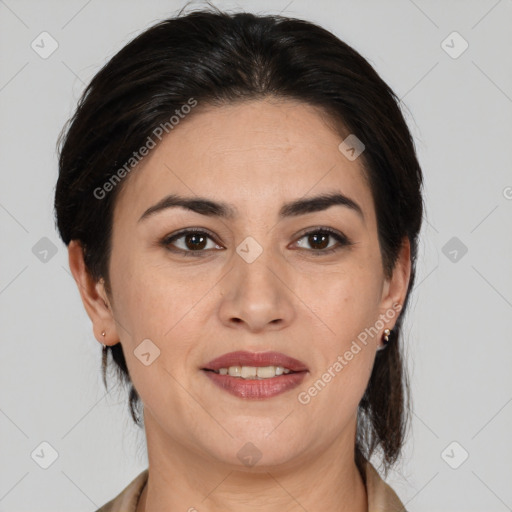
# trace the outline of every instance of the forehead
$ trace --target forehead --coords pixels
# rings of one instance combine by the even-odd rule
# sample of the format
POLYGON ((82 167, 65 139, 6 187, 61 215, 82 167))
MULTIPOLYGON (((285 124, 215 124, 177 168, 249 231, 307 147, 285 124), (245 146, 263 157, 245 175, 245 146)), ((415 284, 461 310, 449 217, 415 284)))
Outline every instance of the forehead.
POLYGON ((274 208, 277 213, 282 203, 309 195, 315 195, 325 192, 340 192, 356 200, 364 210, 374 210, 361 158, 350 162, 338 148, 344 137, 332 125, 319 109, 300 102, 285 100, 267 99, 227 105, 220 107, 199 107, 177 125, 140 163, 127 178, 115 208, 124 214, 141 215, 147 208, 167 194, 174 193, 189 196, 199 196, 233 204, 236 213, 241 215, 274 208))

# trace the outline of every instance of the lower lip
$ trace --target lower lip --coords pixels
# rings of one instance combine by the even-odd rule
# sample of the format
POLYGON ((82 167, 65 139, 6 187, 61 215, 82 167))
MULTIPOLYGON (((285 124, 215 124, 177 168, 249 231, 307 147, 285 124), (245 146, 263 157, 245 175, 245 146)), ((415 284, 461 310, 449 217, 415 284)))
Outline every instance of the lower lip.
POLYGON ((212 371, 204 371, 204 372, 217 386, 231 394, 240 398, 251 399, 261 399, 270 398, 290 390, 298 386, 304 378, 307 372, 305 371, 287 374, 265 379, 245 379, 238 377, 234 377, 227 375, 221 375, 212 371))

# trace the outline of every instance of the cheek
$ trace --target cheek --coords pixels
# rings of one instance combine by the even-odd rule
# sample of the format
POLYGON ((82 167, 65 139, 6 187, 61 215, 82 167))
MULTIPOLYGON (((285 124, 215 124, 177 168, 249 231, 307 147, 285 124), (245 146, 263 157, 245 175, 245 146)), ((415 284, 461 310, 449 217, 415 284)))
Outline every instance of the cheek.
MULTIPOLYGON (((119 324, 124 328, 126 341, 133 343, 138 343, 146 338, 162 341, 177 322, 193 306, 194 298, 185 280, 175 273, 171 273, 160 265, 156 266, 150 256, 125 243, 119 238, 112 253, 111 280, 114 293, 115 313, 119 324)), ((124 333, 119 332, 121 339, 124 333)))
POLYGON ((173 388, 174 378, 183 383, 184 361, 189 360, 189 354, 194 348, 194 329, 198 329, 195 320, 196 312, 194 307, 205 293, 202 287, 192 287, 183 279, 170 279, 170 273, 161 268, 156 268, 142 258, 134 258, 129 263, 126 258, 117 268, 112 277, 113 288, 116 292, 116 319, 126 361, 130 376, 145 405, 155 411, 162 406, 162 400, 168 401, 167 405, 182 414, 186 413, 187 394, 180 395, 180 385, 174 386, 179 395, 173 398, 166 390, 173 388), (144 363, 143 353, 150 353, 144 363))
POLYGON ((340 280, 321 296, 318 306, 322 320, 329 328, 325 337, 319 336, 316 341, 318 358, 315 370, 307 384, 300 389, 299 402, 309 409, 310 417, 325 419, 326 411, 329 411, 329 424, 326 428, 333 437, 351 421, 368 384, 374 362, 375 352, 375 341, 368 334, 368 329, 374 324, 378 314, 375 304, 373 289, 371 285, 360 279, 345 278, 340 280), (364 291, 366 284, 368 288, 364 291))
POLYGON ((346 266, 344 270, 305 280, 301 291, 304 302, 314 314, 312 320, 317 327, 316 345, 318 358, 314 377, 313 388, 303 389, 311 400, 326 407, 333 403, 337 404, 333 414, 345 414, 356 407, 366 388, 373 367, 375 352, 375 331, 372 329, 379 317, 380 282, 376 277, 377 273, 364 264, 346 266))
POLYGON ((184 369, 184 361, 188 361, 197 344, 197 332, 202 321, 200 303, 208 287, 204 281, 198 283, 186 272, 179 273, 164 265, 156 266, 146 258, 125 256, 119 260, 115 271, 112 276, 113 289, 116 290, 115 309, 118 330, 129 371, 137 389, 149 404, 156 390, 168 387, 169 373, 179 379, 184 369), (144 366, 138 356, 148 351, 151 358, 156 357, 149 366, 144 366))
POLYGON ((338 349, 342 347, 362 331, 375 323, 378 317, 379 305, 381 290, 381 281, 377 278, 379 274, 367 266, 353 264, 347 265, 341 271, 318 273, 313 276, 305 276, 302 280, 297 294, 316 316, 320 325, 322 325, 329 337, 333 337, 337 342, 338 349))

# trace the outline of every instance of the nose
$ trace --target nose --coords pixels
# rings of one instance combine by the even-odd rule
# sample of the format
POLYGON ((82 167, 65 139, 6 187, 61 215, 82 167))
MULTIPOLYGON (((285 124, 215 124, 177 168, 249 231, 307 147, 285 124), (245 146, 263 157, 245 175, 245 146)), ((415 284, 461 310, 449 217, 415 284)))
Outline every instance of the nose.
POLYGON ((285 262, 278 263, 275 258, 265 254, 271 251, 265 251, 254 261, 249 263, 237 255, 234 256, 233 268, 221 282, 222 301, 218 311, 222 323, 231 328, 245 329, 254 333, 260 333, 266 330, 279 330, 289 325, 293 320, 295 313, 293 302, 294 294, 287 284, 287 271, 285 262))

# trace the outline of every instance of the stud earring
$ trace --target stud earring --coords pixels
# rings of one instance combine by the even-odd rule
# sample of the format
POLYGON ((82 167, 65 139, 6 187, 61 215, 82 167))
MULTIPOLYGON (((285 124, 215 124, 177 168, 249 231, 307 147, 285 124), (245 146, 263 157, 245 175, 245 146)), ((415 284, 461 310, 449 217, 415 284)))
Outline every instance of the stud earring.
POLYGON ((377 351, 381 351, 381 350, 385 349, 389 341, 389 337, 391 333, 391 330, 387 328, 383 331, 382 342, 377 348, 377 351))

